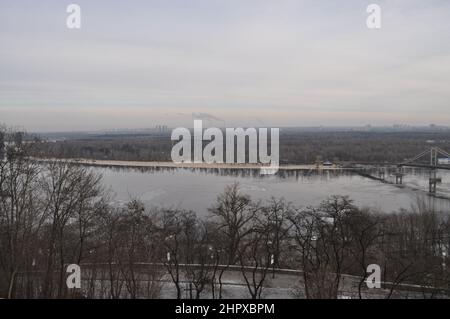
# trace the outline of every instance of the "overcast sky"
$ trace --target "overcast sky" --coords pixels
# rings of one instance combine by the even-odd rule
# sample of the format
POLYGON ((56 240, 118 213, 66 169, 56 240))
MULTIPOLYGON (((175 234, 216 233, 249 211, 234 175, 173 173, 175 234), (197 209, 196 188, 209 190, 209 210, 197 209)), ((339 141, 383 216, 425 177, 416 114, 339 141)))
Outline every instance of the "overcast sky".
POLYGON ((450 0, 333 1, 329 0, 188 0, 102 1, 98 0, 48 1, 0 0, 0 122, 37 131, 152 127, 157 124, 192 126, 192 114, 211 115, 211 122, 218 125, 237 126, 381 125, 398 123, 450 125, 450 0), (370 31, 366 26, 366 8, 371 3, 378 3, 382 9, 382 29, 370 31), (74 2, 81 6, 81 30, 71 30, 66 27, 66 6, 74 2))

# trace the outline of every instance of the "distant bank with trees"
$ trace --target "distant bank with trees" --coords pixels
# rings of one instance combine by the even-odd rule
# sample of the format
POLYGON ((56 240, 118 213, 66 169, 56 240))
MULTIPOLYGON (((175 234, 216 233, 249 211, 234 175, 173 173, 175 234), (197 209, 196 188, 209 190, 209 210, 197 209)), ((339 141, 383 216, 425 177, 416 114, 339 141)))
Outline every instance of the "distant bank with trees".
MULTIPOLYGON (((428 132, 414 131, 406 132, 322 131, 312 132, 280 129, 280 164, 311 164, 319 160, 337 162, 372 162, 381 163, 385 162, 396 163, 415 156, 431 146, 437 146, 450 152, 450 131, 432 131, 428 132)), ((39 157, 62 158, 80 158, 104 160, 153 161, 171 161, 171 149, 173 144, 168 133, 160 134, 87 134, 70 137, 65 139, 39 143, 34 150, 34 155, 39 157)))

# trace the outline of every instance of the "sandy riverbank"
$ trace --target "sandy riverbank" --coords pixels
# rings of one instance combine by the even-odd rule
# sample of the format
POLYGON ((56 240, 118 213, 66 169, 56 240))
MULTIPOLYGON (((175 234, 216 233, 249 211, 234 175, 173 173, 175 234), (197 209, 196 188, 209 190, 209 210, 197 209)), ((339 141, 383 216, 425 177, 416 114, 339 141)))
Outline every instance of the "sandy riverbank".
MULTIPOLYGON (((33 158, 33 160, 44 162, 64 161, 66 162, 91 166, 105 166, 128 167, 138 167, 161 168, 188 168, 211 169, 258 169, 271 168, 268 166, 264 166, 260 164, 239 164, 235 163, 231 164, 227 163, 214 163, 210 164, 206 163, 180 163, 168 162, 146 161, 132 161, 110 160, 75 159, 40 159, 33 158)), ((278 169, 281 170, 313 170, 317 169, 326 170, 344 170, 344 168, 333 165, 334 166, 318 166, 314 164, 308 165, 280 165, 278 169)))

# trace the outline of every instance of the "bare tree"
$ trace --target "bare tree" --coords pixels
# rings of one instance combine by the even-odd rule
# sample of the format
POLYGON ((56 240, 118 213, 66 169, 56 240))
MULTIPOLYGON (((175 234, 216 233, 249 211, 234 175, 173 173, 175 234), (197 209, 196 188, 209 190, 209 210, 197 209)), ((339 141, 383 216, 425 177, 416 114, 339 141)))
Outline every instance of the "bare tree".
POLYGON ((218 196, 217 203, 209 210, 217 220, 219 226, 218 229, 225 235, 227 242, 228 264, 233 265, 236 260, 238 247, 241 240, 251 232, 256 214, 259 209, 251 200, 249 196, 241 193, 239 189, 239 185, 237 183, 226 187, 224 193, 218 196))
POLYGON ((273 258, 271 236, 270 229, 271 225, 267 223, 265 224, 260 224, 250 233, 248 237, 240 243, 239 250, 239 260, 241 268, 241 273, 243 277, 250 295, 252 299, 260 299, 264 286, 269 268, 270 268, 272 259, 273 258))
POLYGON ((193 220, 193 223, 186 223, 184 224, 186 256, 185 257, 186 264, 185 271, 185 276, 186 280, 189 285, 189 297, 192 298, 199 299, 206 286, 213 281, 214 267, 212 264, 212 245, 210 241, 208 228, 206 223, 197 220, 193 220), (193 288, 195 291, 195 297, 193 294, 193 288))
POLYGON ((349 232, 349 226, 346 222, 347 217, 356 211, 357 209, 347 197, 332 196, 321 204, 318 209, 312 208, 298 213, 290 219, 294 227, 294 237, 299 249, 301 265, 303 269, 303 278, 305 287, 305 291, 307 298, 337 298, 342 275, 352 262, 348 257, 349 253, 349 248, 351 240, 349 232))
POLYGON ((6 282, 6 298, 16 298, 17 279, 20 271, 31 267, 36 254, 34 242, 45 217, 45 213, 40 209, 36 191, 38 187, 37 182, 40 171, 39 166, 27 160, 27 155, 31 144, 23 142, 22 133, 1 131, 2 140, 2 153, 6 153, 6 158, 0 160, 0 267, 2 275, 0 281, 6 282), (10 140, 5 148, 4 139, 10 140))
MULTIPOLYGON (((56 266, 59 274, 56 284, 58 289, 57 297, 62 298, 65 292, 64 279, 65 274, 64 267, 67 261, 66 258, 70 256, 69 249, 65 246, 66 240, 67 228, 75 222, 77 216, 86 219, 86 212, 95 212, 95 210, 87 210, 86 206, 92 206, 94 202, 98 201, 102 191, 100 184, 100 176, 89 171, 88 169, 59 161, 48 164, 41 184, 41 188, 44 193, 44 211, 48 217, 47 223, 48 233, 47 260, 42 295, 45 299, 52 296, 54 281, 54 271, 56 266)), ((82 246, 83 233, 80 241, 82 246)), ((78 261, 81 257, 81 252, 78 256, 78 261)))
POLYGON ((162 243, 163 247, 161 254, 161 258, 165 266, 176 289, 176 299, 182 299, 181 276, 180 261, 182 257, 181 246, 183 228, 183 224, 181 214, 188 214, 190 213, 174 210, 164 210, 161 217, 160 234, 160 242, 162 243))
POLYGON ((120 209, 112 209, 112 210, 104 214, 102 222, 103 232, 103 241, 106 245, 106 260, 108 269, 107 269, 109 297, 113 299, 117 299, 121 296, 124 282, 121 279, 121 272, 118 266, 120 258, 120 251, 119 253, 120 246, 118 242, 118 232, 120 225, 120 217, 121 219, 120 209))
POLYGON ((222 289, 223 285, 222 280, 224 274, 228 269, 230 265, 234 265, 237 261, 239 244, 252 230, 259 207, 252 202, 249 196, 241 193, 238 183, 226 187, 223 194, 219 195, 215 204, 209 210, 216 221, 218 226, 218 231, 222 234, 226 244, 224 250, 226 254, 226 266, 221 268, 218 278, 219 284, 219 299, 222 299, 222 289))
POLYGON ((289 233, 292 226, 288 219, 295 213, 295 210, 290 203, 286 202, 283 198, 278 199, 272 197, 269 201, 266 206, 262 207, 262 214, 258 214, 258 223, 263 226, 270 235, 268 243, 272 254, 273 267, 280 267, 280 261, 286 258, 282 258, 283 248, 287 246, 287 242, 289 237, 289 233))
POLYGON ((379 216, 370 213, 369 211, 353 210, 352 213, 347 215, 345 222, 349 227, 350 249, 353 258, 357 263, 359 270, 360 280, 358 284, 358 295, 361 300, 362 298, 362 289, 367 277, 367 266, 370 264, 379 262, 380 253, 377 251, 379 241, 384 235, 384 229, 382 226, 379 216))

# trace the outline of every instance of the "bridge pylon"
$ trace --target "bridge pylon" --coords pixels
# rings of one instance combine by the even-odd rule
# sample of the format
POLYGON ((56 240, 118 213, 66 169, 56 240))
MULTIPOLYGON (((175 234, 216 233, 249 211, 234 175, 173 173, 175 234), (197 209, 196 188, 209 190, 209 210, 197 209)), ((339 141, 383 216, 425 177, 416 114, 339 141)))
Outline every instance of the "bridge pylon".
POLYGON ((443 150, 438 147, 432 147, 432 148, 421 153, 416 156, 415 157, 400 164, 402 166, 410 165, 419 160, 425 158, 425 156, 429 156, 430 160, 429 165, 419 165, 423 167, 427 167, 430 169, 429 184, 429 195, 435 195, 437 188, 437 184, 442 182, 442 179, 439 177, 437 177, 437 170, 439 167, 439 155, 442 155, 450 159, 450 154, 443 150))
POLYGON ((399 184, 399 185, 403 184, 403 178, 404 174, 403 172, 403 168, 402 166, 398 166, 395 174, 395 184, 399 184))

